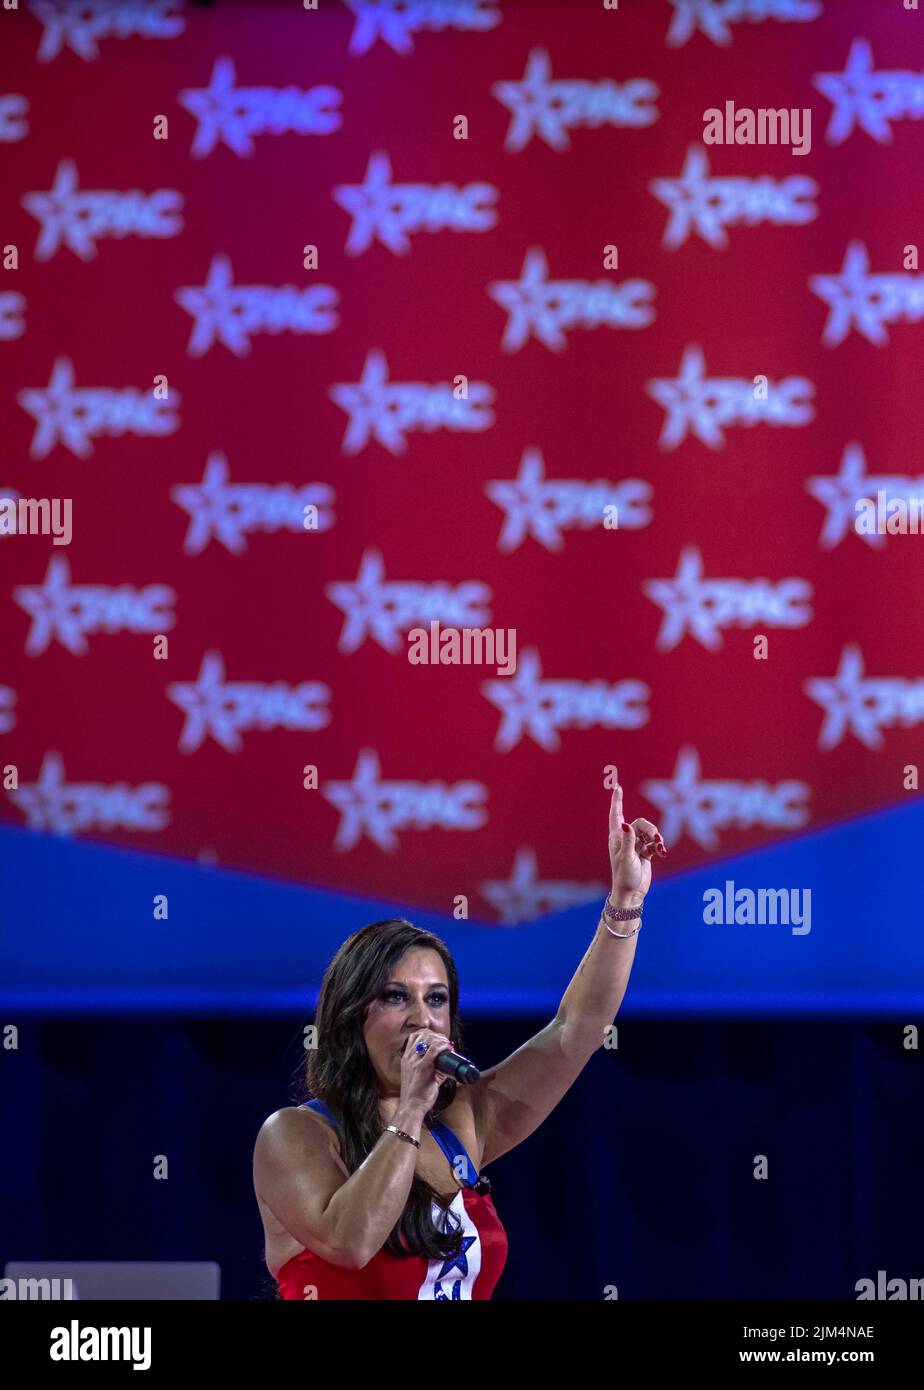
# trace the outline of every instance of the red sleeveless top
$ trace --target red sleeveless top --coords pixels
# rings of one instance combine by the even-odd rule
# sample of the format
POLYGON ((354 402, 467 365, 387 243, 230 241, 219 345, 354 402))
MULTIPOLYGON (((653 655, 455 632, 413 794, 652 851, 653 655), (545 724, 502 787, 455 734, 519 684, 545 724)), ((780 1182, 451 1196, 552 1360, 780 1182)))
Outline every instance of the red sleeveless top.
MULTIPOLYGON (((335 1266, 307 1248, 291 1259, 278 1271, 277 1282, 281 1297, 288 1300, 398 1300, 489 1299, 506 1263, 508 1246, 506 1234, 493 1205, 488 1178, 479 1177, 463 1145, 447 1125, 441 1123, 427 1126, 452 1165, 461 1156, 466 1179, 447 1209, 433 1202, 434 1223, 448 1230, 462 1223, 462 1245, 457 1258, 427 1260, 424 1256, 399 1257, 381 1248, 361 1270, 335 1266)), ((337 1127, 331 1112, 321 1100, 314 1100, 299 1108, 311 1108, 337 1127)))

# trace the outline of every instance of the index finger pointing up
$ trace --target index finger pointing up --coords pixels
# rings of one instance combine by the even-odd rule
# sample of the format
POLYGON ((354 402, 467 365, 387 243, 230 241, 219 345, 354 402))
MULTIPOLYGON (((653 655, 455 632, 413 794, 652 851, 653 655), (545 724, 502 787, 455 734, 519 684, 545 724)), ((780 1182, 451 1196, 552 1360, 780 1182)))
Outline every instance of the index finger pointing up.
POLYGON ((610 830, 614 835, 620 830, 624 818, 623 813, 623 798, 621 786, 617 780, 612 793, 610 811, 610 830))

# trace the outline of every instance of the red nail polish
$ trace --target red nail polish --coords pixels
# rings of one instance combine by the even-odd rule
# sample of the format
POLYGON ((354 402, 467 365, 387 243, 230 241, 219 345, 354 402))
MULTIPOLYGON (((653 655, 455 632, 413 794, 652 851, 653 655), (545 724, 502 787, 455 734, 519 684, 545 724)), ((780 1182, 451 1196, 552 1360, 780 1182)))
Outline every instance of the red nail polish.
POLYGON ((623 822, 622 827, 623 831, 628 832, 629 832, 630 828, 630 827, 627 823, 623 822))

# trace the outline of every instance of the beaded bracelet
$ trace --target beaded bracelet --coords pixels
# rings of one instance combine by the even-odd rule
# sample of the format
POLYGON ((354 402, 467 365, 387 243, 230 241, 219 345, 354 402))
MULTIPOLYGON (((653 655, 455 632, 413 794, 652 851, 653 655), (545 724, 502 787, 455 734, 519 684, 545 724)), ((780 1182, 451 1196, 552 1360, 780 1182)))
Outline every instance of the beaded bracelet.
POLYGON ((605 900, 601 919, 606 930, 615 937, 622 939, 629 939, 637 933, 642 925, 641 920, 632 931, 625 933, 614 931, 607 925, 606 918, 618 922, 630 920, 637 917, 642 918, 642 906, 633 909, 613 908, 609 901, 609 894, 605 900))

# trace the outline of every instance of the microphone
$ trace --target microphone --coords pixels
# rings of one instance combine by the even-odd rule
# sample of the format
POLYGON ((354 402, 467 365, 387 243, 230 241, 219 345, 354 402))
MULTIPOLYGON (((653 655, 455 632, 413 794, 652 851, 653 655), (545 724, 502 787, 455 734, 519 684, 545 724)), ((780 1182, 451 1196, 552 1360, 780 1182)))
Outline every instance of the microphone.
MULTIPOLYGON (((440 1051, 437 1055, 434 1066, 439 1071, 445 1075, 464 1083, 475 1084, 480 1080, 480 1071, 470 1059, 448 1047, 440 1051)), ((406 1049, 409 1038, 406 1038, 401 1048, 402 1054, 406 1049)))
POLYGON ((470 1059, 452 1049, 444 1049, 438 1053, 435 1062, 435 1069, 460 1082, 471 1084, 476 1084, 480 1079, 480 1071, 470 1059))

